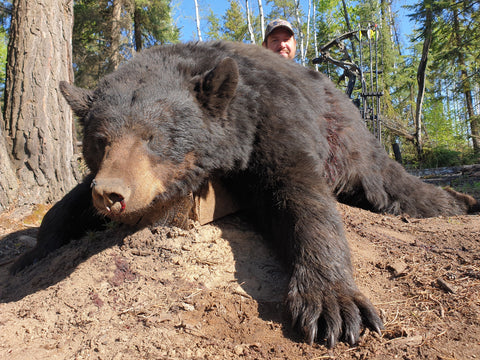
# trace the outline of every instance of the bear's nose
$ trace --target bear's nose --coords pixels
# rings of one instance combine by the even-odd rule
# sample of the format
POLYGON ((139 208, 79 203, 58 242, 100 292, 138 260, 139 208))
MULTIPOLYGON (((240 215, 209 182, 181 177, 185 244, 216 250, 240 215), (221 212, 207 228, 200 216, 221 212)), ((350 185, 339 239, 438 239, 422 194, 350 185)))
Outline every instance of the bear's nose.
POLYGON ((100 211, 104 211, 116 213, 120 213, 124 211, 126 207, 126 201, 130 194, 129 188, 124 184, 123 180, 117 178, 103 179, 96 178, 92 182, 92 197, 94 206, 100 211))

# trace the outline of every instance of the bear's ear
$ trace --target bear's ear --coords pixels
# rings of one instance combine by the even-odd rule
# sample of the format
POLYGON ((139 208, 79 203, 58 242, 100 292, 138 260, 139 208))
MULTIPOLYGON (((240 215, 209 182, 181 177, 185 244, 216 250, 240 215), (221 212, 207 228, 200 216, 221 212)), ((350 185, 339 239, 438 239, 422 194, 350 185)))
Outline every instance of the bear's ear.
POLYGON ((226 110, 231 100, 235 94, 239 79, 239 75, 237 63, 231 58, 227 57, 218 63, 214 68, 203 75, 192 79, 195 93, 197 99, 205 110, 211 115, 215 117, 220 117, 224 116, 226 110))
POLYGON ((81 119, 87 114, 89 110, 92 103, 93 93, 91 90, 82 89, 68 83, 62 80, 59 85, 61 91, 64 97, 76 115, 81 119))

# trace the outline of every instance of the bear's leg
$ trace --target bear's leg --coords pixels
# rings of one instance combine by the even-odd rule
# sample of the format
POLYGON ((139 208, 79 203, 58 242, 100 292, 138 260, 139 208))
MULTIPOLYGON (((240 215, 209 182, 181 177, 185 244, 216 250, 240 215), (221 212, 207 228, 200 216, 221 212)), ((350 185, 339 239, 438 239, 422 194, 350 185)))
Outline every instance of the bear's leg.
POLYGON ((269 219, 264 219, 273 231, 273 240, 281 249, 292 269, 287 298, 287 303, 291 313, 293 323, 305 334, 307 342, 312 343, 317 338, 326 340, 327 347, 333 347, 338 340, 342 339, 351 344, 357 343, 362 324, 380 333, 383 325, 372 304, 357 288, 353 278, 349 247, 344 235, 341 218, 336 209, 336 201, 323 181, 306 176, 296 180, 275 193, 271 200, 267 200, 271 211, 269 219))
POLYGON ((370 170, 365 172, 361 178, 362 186, 365 193, 365 197, 376 211, 397 214, 407 214, 414 217, 430 217, 442 215, 448 216, 465 214, 471 212, 478 211, 479 206, 477 200, 470 196, 458 193, 454 191, 446 191, 439 187, 425 183, 418 178, 407 173, 399 164, 392 160, 385 154, 380 162, 381 166, 378 166, 378 161, 370 170))
POLYGON ((36 247, 24 254, 14 263, 10 269, 11 273, 15 273, 30 265, 74 239, 81 237, 90 230, 99 230, 105 223, 105 219, 97 214, 92 204, 92 199, 90 186, 93 176, 87 176, 83 182, 75 187, 49 210, 42 221, 38 234, 36 247))

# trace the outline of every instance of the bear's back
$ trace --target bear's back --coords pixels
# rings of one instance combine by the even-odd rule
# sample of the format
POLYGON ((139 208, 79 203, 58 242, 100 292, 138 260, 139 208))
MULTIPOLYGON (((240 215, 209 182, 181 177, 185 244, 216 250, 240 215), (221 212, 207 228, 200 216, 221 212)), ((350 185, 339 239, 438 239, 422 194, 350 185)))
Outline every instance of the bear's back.
MULTIPOLYGON (((205 74, 216 67, 226 57, 234 59, 238 67, 239 77, 235 95, 228 107, 228 130, 221 119, 209 119, 209 123, 216 122, 230 138, 249 137, 242 142, 252 144, 255 131, 259 141, 271 146, 273 138, 280 144, 296 144, 303 149, 308 148, 311 153, 322 153, 319 149, 327 147, 326 140, 330 128, 354 128, 350 133, 356 133, 361 123, 358 110, 345 95, 341 93, 325 75, 302 66, 258 45, 224 41, 212 41, 158 46, 143 51, 100 82, 97 91, 105 100, 108 109, 116 108, 119 114, 136 113, 160 101, 168 102, 175 101, 182 102, 182 98, 190 97, 191 104, 195 103, 194 95, 192 91, 192 79, 205 74), (131 104, 139 104, 134 110, 131 104)), ((348 139, 349 146, 364 146, 361 144, 353 145, 354 141, 348 139)))
POLYGON ((299 97, 313 101, 324 93, 325 86, 329 87, 329 83, 322 74, 306 68, 290 60, 285 59, 277 54, 260 46, 235 42, 221 41, 212 41, 210 42, 195 42, 164 45, 148 49, 136 55, 133 59, 122 66, 114 73, 104 78, 109 84, 100 86, 104 88, 113 86, 117 82, 132 89, 150 82, 159 87, 165 86, 171 90, 176 86, 185 87, 192 77, 203 74, 213 68, 223 59, 227 57, 233 58, 238 66, 240 77, 240 85, 248 87, 255 90, 261 98, 286 98, 298 104, 299 97))

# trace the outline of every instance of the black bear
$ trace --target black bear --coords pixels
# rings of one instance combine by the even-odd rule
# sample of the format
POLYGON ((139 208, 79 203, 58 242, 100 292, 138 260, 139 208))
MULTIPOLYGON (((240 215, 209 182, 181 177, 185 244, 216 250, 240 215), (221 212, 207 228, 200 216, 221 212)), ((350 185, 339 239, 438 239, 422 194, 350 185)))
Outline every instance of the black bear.
POLYGON ((357 342, 362 325, 380 332, 383 325, 372 304, 358 289, 353 278, 349 248, 343 232, 341 219, 336 209, 336 199, 376 211, 397 214, 406 213, 416 217, 463 214, 478 209, 478 202, 470 197, 425 184, 407 173, 389 157, 363 124, 357 108, 322 74, 305 68, 258 46, 225 42, 210 42, 167 45, 146 50, 100 81, 95 91, 80 89, 66 83, 60 83, 64 96, 83 125, 83 153, 91 174, 48 212, 39 230, 37 246, 18 260, 11 270, 17 271, 100 223, 103 215, 122 222, 145 224, 154 222, 157 207, 166 207, 198 189, 209 179, 223 179, 234 193, 252 200, 257 221, 285 260, 291 275, 286 301, 293 323, 310 343, 318 339, 331 348, 340 339, 352 344, 357 342))

